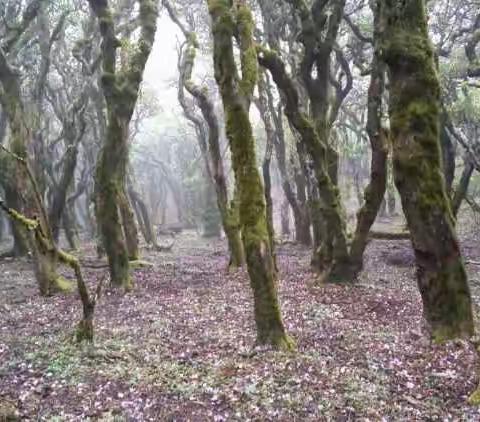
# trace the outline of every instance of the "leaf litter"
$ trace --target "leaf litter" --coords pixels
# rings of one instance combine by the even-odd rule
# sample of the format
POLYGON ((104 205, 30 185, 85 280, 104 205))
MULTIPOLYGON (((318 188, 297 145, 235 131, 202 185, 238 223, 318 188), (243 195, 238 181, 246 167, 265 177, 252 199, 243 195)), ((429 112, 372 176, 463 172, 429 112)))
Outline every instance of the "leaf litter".
MULTIPOLYGON (((0 409, 10 406, 20 420, 68 421, 107 420, 149 421, 167 420, 178 421, 280 421, 475 420, 480 420, 480 411, 465 402, 477 384, 477 356, 471 345, 460 341, 439 345, 430 344, 423 330, 421 299, 417 290, 409 243, 402 241, 372 241, 367 248, 364 270, 355 286, 315 285, 312 274, 308 271, 309 251, 293 245, 282 245, 277 252, 280 271, 278 286, 285 326, 297 343, 297 351, 289 353, 254 347, 255 335, 251 294, 246 271, 226 272, 228 261, 224 243, 198 241, 187 233, 177 242, 175 254, 144 252, 144 258, 155 265, 134 270, 135 291, 127 295, 108 290, 98 305, 95 318, 96 340, 94 346, 75 346, 70 338, 81 311, 76 294, 43 298, 37 295, 28 261, 0 261, 0 409)), ((475 238, 466 236, 462 246, 471 259, 478 258, 475 238)), ((93 286, 105 270, 87 268, 86 277, 93 286)), ((472 282, 472 295, 478 304, 479 287, 472 282)), ((474 280, 479 266, 468 266, 469 274, 474 280)), ((88 245, 83 254, 93 256, 93 245, 88 245)))

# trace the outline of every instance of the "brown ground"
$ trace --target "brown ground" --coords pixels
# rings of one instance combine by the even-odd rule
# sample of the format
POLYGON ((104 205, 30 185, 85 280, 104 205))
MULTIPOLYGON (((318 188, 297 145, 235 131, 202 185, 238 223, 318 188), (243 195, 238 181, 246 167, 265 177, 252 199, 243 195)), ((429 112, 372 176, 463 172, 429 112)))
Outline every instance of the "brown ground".
MULTIPOLYGON (((251 348, 255 337, 248 280, 245 273, 226 274, 225 244, 219 242, 203 242, 187 232, 177 243, 173 253, 153 254, 145 252, 145 257, 155 266, 134 271, 136 289, 129 296, 109 291, 99 302, 96 321, 97 339, 94 348, 76 347, 70 339, 81 312, 77 295, 40 298, 37 293, 29 262, 0 260, 0 410, 11 409, 23 420, 76 421, 95 420, 256 421, 379 420, 480 420, 480 411, 467 405, 466 398, 476 388, 477 379, 476 357, 471 347, 461 342, 439 346, 430 344, 422 333, 421 304, 414 280, 413 256, 408 241, 372 241, 367 252, 365 269, 357 285, 314 287, 308 270, 309 252, 294 246, 281 247, 278 252, 281 275, 279 286, 285 323, 298 345, 297 353, 283 353, 251 348)), ((476 231, 464 229, 462 235, 462 246, 468 260, 480 261, 476 231)), ((474 300, 480 301, 478 265, 468 264, 474 300)), ((89 269, 86 274, 92 285, 104 274, 105 269, 89 269)), ((91 245, 82 252, 86 257, 93 254, 91 245)))

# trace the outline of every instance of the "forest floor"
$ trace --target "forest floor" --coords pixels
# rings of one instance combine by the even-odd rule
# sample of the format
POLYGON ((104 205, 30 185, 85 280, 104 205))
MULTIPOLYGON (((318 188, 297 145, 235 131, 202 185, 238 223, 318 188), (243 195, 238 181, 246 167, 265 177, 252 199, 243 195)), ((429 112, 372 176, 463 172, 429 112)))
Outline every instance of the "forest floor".
MULTIPOLYGON (((227 259, 224 242, 205 242, 192 233, 183 233, 170 253, 152 253, 144 250, 144 258, 154 264, 134 271, 135 290, 128 295, 108 290, 98 304, 96 316, 96 341, 94 347, 78 347, 72 341, 72 333, 82 311, 76 294, 43 298, 38 296, 30 265, 26 260, 0 260, 0 414, 14 411, 21 420, 76 421, 96 420, 137 421, 245 421, 462 420, 480 420, 480 410, 466 405, 467 396, 478 386, 477 354, 465 341, 432 346, 422 331, 421 304, 414 276, 414 258, 408 241, 372 241, 367 249, 365 271, 353 286, 315 285, 309 266, 309 251, 287 244, 277 250, 280 272, 279 291, 286 327, 297 343, 297 352, 289 353, 252 348, 255 338, 251 293, 246 272, 226 273, 227 259)), ((464 230, 461 237, 466 260, 480 261, 477 234, 464 230)), ((475 303, 480 303, 480 265, 467 264, 475 303)), ((85 269, 92 288, 107 269, 85 269)), ((86 245, 82 252, 85 257, 94 256, 92 245, 86 245)))

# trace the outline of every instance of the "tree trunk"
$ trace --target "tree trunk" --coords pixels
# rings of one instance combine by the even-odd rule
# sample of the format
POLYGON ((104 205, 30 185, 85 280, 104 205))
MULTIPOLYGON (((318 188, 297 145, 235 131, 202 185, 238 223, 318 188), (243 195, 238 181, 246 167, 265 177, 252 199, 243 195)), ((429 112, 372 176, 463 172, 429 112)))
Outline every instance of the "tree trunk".
MULTIPOLYGON (((10 220, 12 236, 13 236, 13 248, 10 254, 14 257, 26 256, 29 250, 28 245, 28 237, 24 227, 14 220, 10 220)), ((5 200, 8 207, 17 210, 22 210, 22 201, 19 192, 15 187, 11 187, 8 183, 4 183, 5 200)))
POLYGON ((474 164, 470 160, 466 160, 464 166, 460 180, 456 190, 453 197, 452 203, 452 207, 455 218, 456 217, 460 208, 461 204, 465 197, 467 193, 470 180, 473 173, 474 168, 474 164))
POLYGON ((222 227, 221 222, 221 217, 220 213, 218 209, 215 186, 214 187, 214 182, 210 176, 205 178, 205 198, 203 219, 204 225, 203 236, 207 238, 220 237, 222 227))
POLYGON ((107 136, 98 160, 95 181, 95 213, 99 232, 101 236, 99 240, 106 253, 108 258, 111 282, 113 286, 122 287, 129 291, 132 287, 129 272, 129 255, 122 226, 119 207, 119 201, 123 186, 123 172, 121 168, 126 169, 127 144, 127 137, 115 116, 111 116, 107 130, 107 136), (122 174, 118 174, 120 169, 122 174))
POLYGON ((287 199, 286 198, 283 202, 282 200, 281 209, 281 226, 282 236, 286 237, 290 236, 290 207, 289 203, 287 199))
POLYGON ((68 244, 71 249, 74 250, 78 249, 79 240, 76 221, 75 214, 73 207, 67 206, 64 211, 63 218, 63 225, 68 244))
MULTIPOLYGON (((350 250, 350 259, 354 275, 357 274, 363 267, 363 257, 368 238, 369 232, 375 220, 385 196, 387 176, 387 157, 388 151, 387 134, 381 123, 382 113, 382 98, 384 91, 384 79, 385 67, 378 56, 378 50, 376 47, 372 61, 370 83, 368 91, 368 103, 367 130, 372 150, 372 154, 370 176, 370 182, 364 193, 364 202, 357 215, 357 224, 350 250)), ((376 35, 379 30, 379 20, 378 9, 374 5, 374 30, 376 35)), ((375 42, 379 41, 377 35, 375 42)))
POLYGON ((212 0, 208 2, 212 23, 212 29, 214 44, 214 61, 215 75, 223 101, 226 123, 226 131, 232 155, 232 162, 239 194, 239 211, 243 242, 246 256, 247 265, 254 297, 255 320, 257 329, 257 343, 267 344, 280 348, 291 348, 293 343, 286 333, 282 320, 277 296, 273 262, 268 232, 264 192, 256 162, 255 143, 249 118, 249 108, 257 78, 257 64, 255 46, 253 40, 253 20, 249 9, 244 2, 238 2, 234 11, 227 0, 212 0), (240 80, 237 72, 232 41, 234 34, 238 35, 242 76, 240 80))
POLYGON ((395 183, 400 193, 403 208, 410 231, 417 264, 417 277, 424 308, 424 315, 430 326, 433 338, 439 341, 459 337, 470 337, 474 333, 470 293, 465 270, 454 228, 454 221, 446 189, 441 158, 439 124, 441 110, 440 103, 440 88, 428 31, 424 0, 385 0, 380 3, 381 16, 385 24, 382 35, 382 54, 390 72, 390 111, 395 183))
POLYGON ((306 194, 307 184, 306 176, 300 167, 295 170, 295 182, 297 194, 297 206, 293 208, 295 229, 295 238, 297 242, 305 246, 311 246, 312 240, 310 228, 312 222, 306 194))
POLYGON ((129 187, 128 193, 132 203, 135 212, 137 216, 137 220, 143 236, 147 244, 155 244, 155 235, 147 207, 145 203, 137 192, 133 189, 129 187))
POLYGON ((74 129, 74 122, 75 117, 72 117, 72 122, 64 124, 64 132, 66 132, 67 148, 61 179, 55 187, 53 195, 53 200, 49 212, 49 220, 52 230, 52 234, 55 242, 58 242, 59 234, 61 226, 61 221, 67 205, 67 193, 74 179, 74 176, 77 163, 78 145, 83 134, 77 135, 74 129))
POLYGON ((155 36, 158 11, 155 3, 147 0, 139 0, 138 19, 141 29, 136 45, 131 46, 131 56, 125 61, 117 61, 117 50, 121 45, 115 34, 115 25, 108 1, 89 0, 90 7, 97 18, 102 39, 101 49, 102 73, 101 82, 107 110, 107 129, 101 152, 97 164, 95 182, 95 201, 97 220, 103 243, 108 257, 111 283, 116 286, 129 290, 132 286, 129 271, 129 257, 138 258, 138 239, 134 225, 130 224, 133 216, 125 195, 125 178, 128 160, 128 128, 137 100, 144 69, 152 48, 155 36), (122 227, 120 212, 122 216, 127 234, 128 249, 122 227))
POLYGON ((229 205, 228 200, 221 196, 219 196, 219 207, 222 218, 225 234, 226 235, 230 253, 229 268, 241 268, 246 262, 245 252, 242 240, 241 231, 239 209, 239 198, 238 191, 236 188, 234 194, 234 198, 229 205))

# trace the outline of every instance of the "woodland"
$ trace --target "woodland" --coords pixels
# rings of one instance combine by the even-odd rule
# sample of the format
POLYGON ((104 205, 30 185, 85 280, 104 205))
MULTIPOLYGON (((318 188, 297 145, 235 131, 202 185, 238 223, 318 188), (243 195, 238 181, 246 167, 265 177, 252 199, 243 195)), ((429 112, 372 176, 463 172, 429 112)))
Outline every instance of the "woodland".
POLYGON ((480 74, 480 2, 473 0, 0 0, 0 421, 480 421, 480 74))

